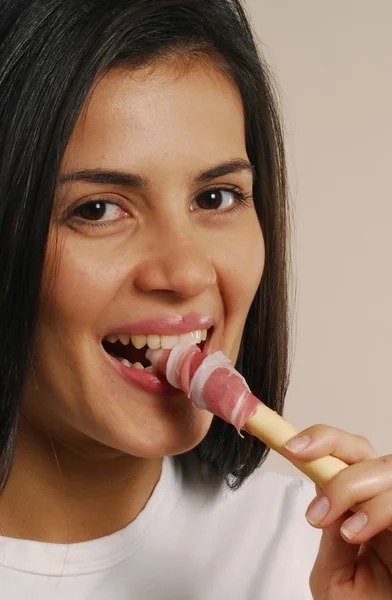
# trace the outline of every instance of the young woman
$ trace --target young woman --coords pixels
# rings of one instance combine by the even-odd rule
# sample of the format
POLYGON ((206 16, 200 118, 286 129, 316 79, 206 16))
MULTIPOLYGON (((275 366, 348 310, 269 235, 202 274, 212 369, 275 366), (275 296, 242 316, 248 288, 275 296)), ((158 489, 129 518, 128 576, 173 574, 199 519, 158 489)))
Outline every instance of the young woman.
POLYGON ((281 413, 288 377, 287 242, 288 224, 282 135, 267 67, 258 56, 250 27, 239 0, 0 0, 0 225, 1 353, 0 426, 2 493, 0 499, 0 599, 164 599, 341 600, 383 600, 392 597, 392 470, 391 457, 378 458, 367 440, 328 426, 310 427, 287 454, 301 461, 333 454, 350 464, 318 496, 304 517, 315 491, 310 482, 258 469, 269 451, 261 442, 196 408, 147 365, 146 347, 173 347, 183 335, 227 354, 246 378, 254 394, 281 413), (360 502, 364 507, 354 518, 349 508, 360 502))

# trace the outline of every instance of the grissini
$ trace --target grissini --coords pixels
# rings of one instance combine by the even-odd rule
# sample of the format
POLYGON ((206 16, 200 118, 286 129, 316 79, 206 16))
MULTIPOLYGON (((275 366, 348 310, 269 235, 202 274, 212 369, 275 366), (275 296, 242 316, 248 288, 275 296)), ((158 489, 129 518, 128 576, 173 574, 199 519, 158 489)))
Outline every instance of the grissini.
MULTIPOLYGON (((146 356, 157 370, 164 374, 171 385, 185 392, 193 405, 206 410, 234 425, 239 433, 244 430, 258 438, 289 461, 322 489, 340 471, 348 467, 345 462, 333 456, 328 456, 308 462, 298 461, 288 456, 284 451, 284 445, 300 431, 264 404, 252 394, 245 380, 233 366, 230 360, 220 351, 206 356, 194 342, 179 343, 170 351, 160 349, 147 351, 146 356)), ((356 513, 362 506, 357 505, 350 509, 356 513)))

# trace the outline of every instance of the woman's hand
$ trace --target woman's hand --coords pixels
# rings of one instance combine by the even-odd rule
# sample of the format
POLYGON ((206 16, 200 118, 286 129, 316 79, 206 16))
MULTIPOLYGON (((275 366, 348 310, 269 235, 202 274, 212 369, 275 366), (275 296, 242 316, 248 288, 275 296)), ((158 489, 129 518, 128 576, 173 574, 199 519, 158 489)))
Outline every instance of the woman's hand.
POLYGON ((300 436, 309 436, 311 443, 301 450, 294 452, 286 449, 286 455, 297 460, 310 461, 330 454, 343 460, 349 466, 334 477, 322 490, 317 489, 318 495, 309 506, 306 516, 311 524, 323 530, 319 552, 310 577, 310 585, 314 600, 392 600, 392 532, 386 529, 392 525, 392 455, 377 457, 369 441, 362 437, 326 425, 316 425, 301 432, 292 440, 299 440, 300 436), (357 504, 361 504, 361 512, 353 513, 348 509, 357 504))

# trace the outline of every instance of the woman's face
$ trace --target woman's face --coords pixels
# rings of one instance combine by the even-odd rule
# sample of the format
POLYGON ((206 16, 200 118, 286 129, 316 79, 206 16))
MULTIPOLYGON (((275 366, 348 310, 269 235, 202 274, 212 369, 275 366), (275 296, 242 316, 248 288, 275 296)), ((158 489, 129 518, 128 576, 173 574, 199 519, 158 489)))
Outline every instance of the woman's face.
POLYGON ((107 351, 143 364, 146 347, 138 352, 133 344, 172 344, 174 336, 208 328, 207 339, 211 351, 223 350, 235 362, 250 304, 257 290, 264 266, 264 242, 252 199, 252 173, 246 152, 242 103, 235 86, 213 68, 195 65, 186 71, 172 60, 134 71, 118 68, 107 73, 94 88, 83 115, 79 118, 63 159, 50 232, 32 373, 27 382, 25 415, 34 426, 80 453, 113 453, 114 449, 135 456, 152 457, 182 453, 197 445, 206 434, 213 416, 192 406, 184 394, 175 395, 153 373, 122 364, 107 351), (126 346, 115 342, 121 334, 126 345, 130 334, 140 334, 126 346))

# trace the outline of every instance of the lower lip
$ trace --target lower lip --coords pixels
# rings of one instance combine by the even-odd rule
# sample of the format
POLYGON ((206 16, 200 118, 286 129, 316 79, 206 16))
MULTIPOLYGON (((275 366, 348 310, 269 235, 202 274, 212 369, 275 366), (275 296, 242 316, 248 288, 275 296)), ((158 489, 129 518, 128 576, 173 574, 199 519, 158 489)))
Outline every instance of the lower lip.
POLYGON ((140 369, 125 366, 112 356, 105 352, 107 357, 122 377, 128 382, 135 385, 140 389, 151 394, 162 396, 173 396, 184 395, 183 391, 170 385, 164 376, 140 369))

